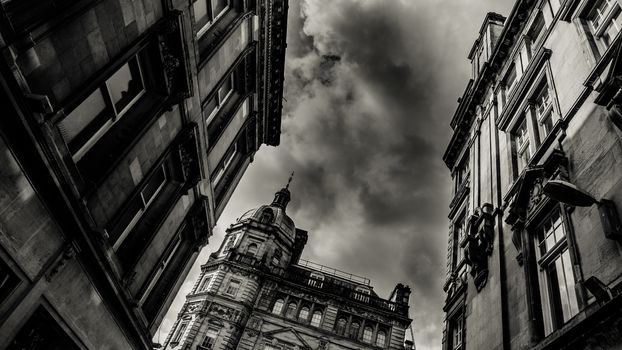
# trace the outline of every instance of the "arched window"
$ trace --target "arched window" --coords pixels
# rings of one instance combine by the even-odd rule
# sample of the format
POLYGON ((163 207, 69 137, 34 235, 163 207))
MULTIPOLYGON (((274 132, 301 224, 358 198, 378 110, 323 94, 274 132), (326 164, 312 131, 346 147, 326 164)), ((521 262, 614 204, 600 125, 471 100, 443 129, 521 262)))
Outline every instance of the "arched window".
POLYGON ((260 222, 264 224, 269 224, 273 222, 274 218, 274 213, 272 209, 270 208, 266 208, 262 213, 261 217, 260 222))
POLYGON ((287 307, 286 316, 286 317, 290 318, 295 319, 296 315, 297 304, 294 302, 290 302, 287 307))
POLYGON ((383 347, 385 346, 386 338, 386 333, 383 331, 378 331, 376 339, 376 346, 383 347))
POLYGON ((307 307, 302 307, 299 313, 299 317, 298 315, 299 320, 305 322, 308 320, 309 316, 309 308, 307 307))
POLYGON ((209 276, 205 276, 198 290, 199 292, 207 290, 208 287, 211 280, 211 275, 207 275, 209 276))
POLYGON ((363 333, 363 341, 367 343, 371 343, 372 339, 372 328, 370 327, 365 327, 363 333))
POLYGON ((336 324, 335 328, 335 332, 339 335, 345 335, 346 325, 347 322, 345 318, 339 318, 336 324))
POLYGON ((348 337, 352 339, 358 339, 360 327, 360 324, 357 322, 352 322, 350 325, 348 337))
POLYGON ((322 317, 322 312, 318 310, 316 310, 313 314, 310 322, 311 326, 318 327, 320 326, 322 317))
POLYGON ((273 306, 272 311, 273 314, 281 314, 281 313, 283 309, 284 303, 283 299, 277 299, 273 306))
POLYGON ((256 255, 258 248, 257 244, 253 243, 252 243, 248 245, 246 254, 249 256, 253 256, 254 257, 256 255))

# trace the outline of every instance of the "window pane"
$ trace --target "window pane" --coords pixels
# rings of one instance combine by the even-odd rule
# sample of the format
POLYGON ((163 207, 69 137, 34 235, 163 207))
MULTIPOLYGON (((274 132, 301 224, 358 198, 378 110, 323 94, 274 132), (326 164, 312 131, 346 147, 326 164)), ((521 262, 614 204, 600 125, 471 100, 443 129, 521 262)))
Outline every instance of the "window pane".
POLYGON ((383 331, 379 331, 376 338, 376 346, 384 347, 385 346, 386 336, 384 332, 383 331))
POLYGON ((311 321, 311 325, 315 327, 319 327, 321 322, 322 314, 320 311, 316 311, 313 315, 311 321))
POLYGON ((336 325, 335 330, 338 335, 344 335, 345 331, 346 323, 347 323, 345 319, 341 318, 337 321, 336 325))
POLYGON ((124 65, 108 79, 106 84, 118 115, 122 114, 124 109, 129 106, 134 99, 143 91, 143 83, 140 75, 140 71, 137 59, 134 57, 124 65))
POLYGON ((232 76, 229 76, 221 86, 218 90, 219 99, 220 103, 219 103, 221 107, 233 89, 233 80, 232 76))
POLYGON ((145 205, 148 205, 155 196, 166 182, 166 175, 165 170, 162 165, 158 170, 149 180, 141 192, 145 205))
MULTIPOLYGON (((106 106, 101 90, 97 89, 66 117, 59 123, 59 129, 66 142, 71 143, 76 137, 76 136, 97 119, 99 119, 94 127, 95 128, 85 140, 81 141, 77 148, 81 147, 106 121, 109 118, 96 118, 105 112, 106 106)), ((78 150, 76 149, 71 149, 72 153, 78 150)))
POLYGON ((556 260, 556 265, 558 280, 558 284, 560 295, 560 299, 562 306, 563 319, 565 323, 571 318, 578 313, 578 306, 577 297, 574 286, 575 286, 575 282, 569 251, 567 250, 562 253, 561 257, 556 260))
POLYGON ((215 96, 209 100, 206 105, 204 109, 204 114, 207 118, 207 124, 209 127, 209 123, 212 121, 218 110, 218 104, 217 97, 215 96))
POLYGON ((273 307, 272 312, 274 314, 280 314, 282 311, 282 307, 283 309, 284 302, 282 299, 278 299, 275 303, 273 307))
POLYGON ((197 0, 193 5, 194 10, 195 22, 197 26, 198 31, 210 22, 209 17, 207 5, 207 0, 197 0))
POLYGON ((309 314, 309 309, 307 307, 303 307, 300 312, 299 315, 299 319, 302 321, 307 321, 309 314))
POLYGON ((365 327, 363 333, 363 340, 364 342, 369 343, 371 342, 372 334, 372 329, 369 327, 365 327))
POLYGON ((211 0, 212 10, 212 11, 214 18, 215 18, 222 14, 228 7, 228 0, 211 0))

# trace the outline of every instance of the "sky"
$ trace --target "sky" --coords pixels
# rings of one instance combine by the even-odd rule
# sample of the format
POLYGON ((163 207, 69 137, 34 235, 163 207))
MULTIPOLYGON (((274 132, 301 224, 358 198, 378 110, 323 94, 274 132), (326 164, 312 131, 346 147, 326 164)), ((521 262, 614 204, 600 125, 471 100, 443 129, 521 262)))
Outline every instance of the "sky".
POLYGON ((281 145, 277 147, 261 146, 218 222, 208 246, 202 250, 155 337, 155 341, 163 342, 209 254, 219 248, 225 229, 247 210, 272 201, 274 193, 285 184, 291 171, 296 171, 291 187, 292 201, 286 210, 298 227, 309 231, 309 239, 302 258, 370 278, 376 292, 385 299, 399 281, 411 286, 410 311, 417 350, 441 349, 446 251, 449 223, 447 217, 451 188, 449 171, 441 160, 451 135, 450 120, 469 78, 470 66, 467 56, 487 12, 492 11, 505 15, 510 12, 514 0, 290 0, 281 145))

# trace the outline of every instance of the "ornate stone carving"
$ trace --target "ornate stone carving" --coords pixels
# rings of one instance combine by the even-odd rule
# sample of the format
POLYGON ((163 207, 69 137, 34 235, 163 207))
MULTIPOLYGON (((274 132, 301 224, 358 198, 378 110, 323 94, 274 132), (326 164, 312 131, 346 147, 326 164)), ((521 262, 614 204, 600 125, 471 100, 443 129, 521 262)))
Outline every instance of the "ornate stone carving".
POLYGON ((217 317, 233 322, 240 322, 243 317, 242 311, 238 310, 216 303, 212 303, 208 310, 208 315, 217 317))
POLYGON ((486 203, 473 214, 469 220, 467 236, 463 243, 465 250, 465 254, 466 262, 471 268, 470 272, 474 279, 474 283, 479 293, 486 283, 488 275, 488 257, 492 254, 493 246, 494 229, 492 211, 493 213, 492 204, 486 203))

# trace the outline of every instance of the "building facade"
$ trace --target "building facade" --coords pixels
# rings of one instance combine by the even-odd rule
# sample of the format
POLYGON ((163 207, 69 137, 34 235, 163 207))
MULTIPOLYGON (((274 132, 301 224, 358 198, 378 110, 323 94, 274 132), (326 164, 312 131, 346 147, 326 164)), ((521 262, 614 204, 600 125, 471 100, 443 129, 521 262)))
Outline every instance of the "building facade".
POLYGON ((492 13, 487 15, 468 58, 472 65, 472 75, 451 122, 453 134, 443 158, 451 172, 455 191, 449 207, 449 228, 443 349, 618 349, 622 347, 622 260, 620 214, 622 207, 622 125, 620 121, 621 27, 622 2, 615 0, 518 0, 507 17, 492 13))
POLYGON ((222 244, 203 266, 200 274, 164 344, 164 349, 237 350, 266 349, 270 350, 301 349, 380 349, 403 350, 405 333, 411 322, 408 316, 409 287, 398 283, 388 299, 378 297, 367 279, 300 259, 307 240, 307 232, 297 228, 285 211, 290 198, 289 190, 285 188, 276 193, 273 203, 249 211, 228 228, 222 244))
POLYGON ((152 349, 152 337, 201 248, 207 244, 211 230, 260 144, 279 145, 288 1, 284 0, 76 0, 1 0, 0 5, 0 106, 0 305, 0 349, 152 349))

